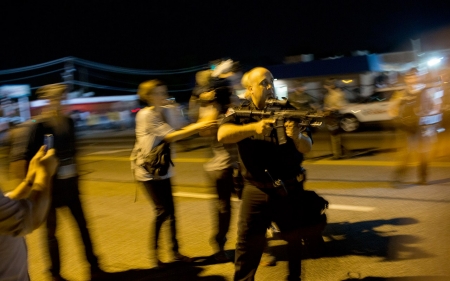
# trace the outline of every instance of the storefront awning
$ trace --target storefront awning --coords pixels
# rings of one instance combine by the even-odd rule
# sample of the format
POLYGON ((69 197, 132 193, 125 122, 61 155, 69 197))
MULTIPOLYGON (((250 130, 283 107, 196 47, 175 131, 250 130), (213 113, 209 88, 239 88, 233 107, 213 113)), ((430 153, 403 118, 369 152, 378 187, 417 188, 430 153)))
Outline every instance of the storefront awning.
POLYGON ((289 64, 278 65, 267 67, 276 79, 284 79, 306 77, 340 75, 359 73, 370 71, 382 71, 378 55, 373 54, 371 55, 349 57, 345 57, 334 59, 321 60, 289 64))

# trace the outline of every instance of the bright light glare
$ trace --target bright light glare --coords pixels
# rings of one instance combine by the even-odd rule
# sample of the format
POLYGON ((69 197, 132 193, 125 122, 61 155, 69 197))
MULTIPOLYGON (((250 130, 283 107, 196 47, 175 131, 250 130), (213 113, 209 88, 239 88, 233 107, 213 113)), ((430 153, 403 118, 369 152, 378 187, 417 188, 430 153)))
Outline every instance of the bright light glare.
POLYGON ((342 80, 343 83, 347 84, 353 82, 353 80, 349 79, 351 80, 342 80))
POLYGON ((443 58, 442 57, 440 58, 436 58, 430 59, 427 63, 429 67, 434 66, 439 64, 443 58))

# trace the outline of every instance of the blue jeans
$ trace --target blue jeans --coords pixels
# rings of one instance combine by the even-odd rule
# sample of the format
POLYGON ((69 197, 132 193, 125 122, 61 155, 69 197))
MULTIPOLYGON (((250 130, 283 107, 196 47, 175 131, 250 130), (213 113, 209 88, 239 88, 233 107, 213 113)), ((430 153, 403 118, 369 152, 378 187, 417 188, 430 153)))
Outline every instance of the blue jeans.
POLYGON ((175 212, 172 192, 172 188, 171 184, 170 179, 166 179, 162 180, 153 180, 142 182, 149 198, 153 204, 154 210, 156 216, 154 222, 154 226, 153 233, 150 239, 152 247, 155 251, 155 255, 157 255, 158 243, 161 228, 164 222, 168 220, 170 227, 171 238, 172 244, 172 248, 173 252, 178 252, 179 247, 178 242, 176 236, 176 225, 175 212))

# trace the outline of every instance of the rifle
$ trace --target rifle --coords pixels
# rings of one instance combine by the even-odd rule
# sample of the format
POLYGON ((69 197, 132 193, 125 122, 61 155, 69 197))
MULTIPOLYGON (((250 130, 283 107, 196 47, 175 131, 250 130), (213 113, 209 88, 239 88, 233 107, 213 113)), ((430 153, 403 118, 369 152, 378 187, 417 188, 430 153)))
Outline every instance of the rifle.
POLYGON ((327 115, 326 114, 317 112, 292 109, 283 109, 288 104, 287 100, 278 100, 270 99, 266 101, 266 107, 262 110, 246 109, 242 109, 242 106, 228 109, 226 116, 234 116, 240 118, 250 118, 254 117, 265 118, 274 120, 274 127, 276 130, 279 145, 287 143, 287 139, 284 124, 287 120, 293 120, 298 122, 299 126, 306 128, 307 127, 318 127, 322 125, 322 121, 315 120, 323 118, 327 115))

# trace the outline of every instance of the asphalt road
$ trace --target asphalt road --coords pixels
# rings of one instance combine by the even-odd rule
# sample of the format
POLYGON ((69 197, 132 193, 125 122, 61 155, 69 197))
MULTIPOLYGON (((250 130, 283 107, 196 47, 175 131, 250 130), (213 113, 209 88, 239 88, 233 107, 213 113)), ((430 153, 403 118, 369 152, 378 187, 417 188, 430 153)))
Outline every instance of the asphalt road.
MULTIPOLYGON (((450 257, 450 212, 450 178, 449 174, 450 156, 443 151, 432 161, 429 186, 414 185, 416 180, 414 167, 410 168, 409 183, 394 186, 391 181, 396 158, 394 137, 391 132, 364 131, 356 135, 344 135, 344 144, 352 154, 346 160, 331 160, 327 135, 315 134, 315 149, 304 162, 308 173, 307 189, 313 189, 329 201, 328 224, 323 235, 326 242, 326 251, 320 259, 304 259, 302 280, 326 281, 343 280, 392 280, 396 281, 439 280, 450 280, 450 269, 447 264, 450 257)), ((233 280, 233 263, 215 264, 211 259, 212 250, 208 243, 214 219, 211 209, 215 195, 211 184, 203 173, 202 165, 210 156, 204 140, 198 139, 176 145, 174 188, 181 250, 196 259, 191 266, 175 265, 168 270, 160 271, 152 269, 148 246, 148 234, 152 210, 146 198, 131 176, 128 158, 134 138, 125 132, 113 132, 95 137, 80 136, 79 145, 80 182, 82 198, 96 251, 99 255, 102 268, 109 273, 104 280, 233 280)), ((60 238, 63 263, 62 274, 70 280, 88 280, 88 266, 83 257, 78 235, 68 211, 63 209, 57 218, 62 222, 57 234, 60 238)), ((47 268, 48 263, 42 228, 27 237, 31 280, 48 280, 47 268)), ((286 274, 285 242, 276 237, 269 242, 278 260, 276 267, 259 267, 256 280, 282 280, 286 274)), ((236 198, 233 202, 233 217, 226 247, 231 255, 235 246, 237 214, 240 203, 236 198)), ((6 159, 2 157, 2 174, 6 173, 6 159)))

